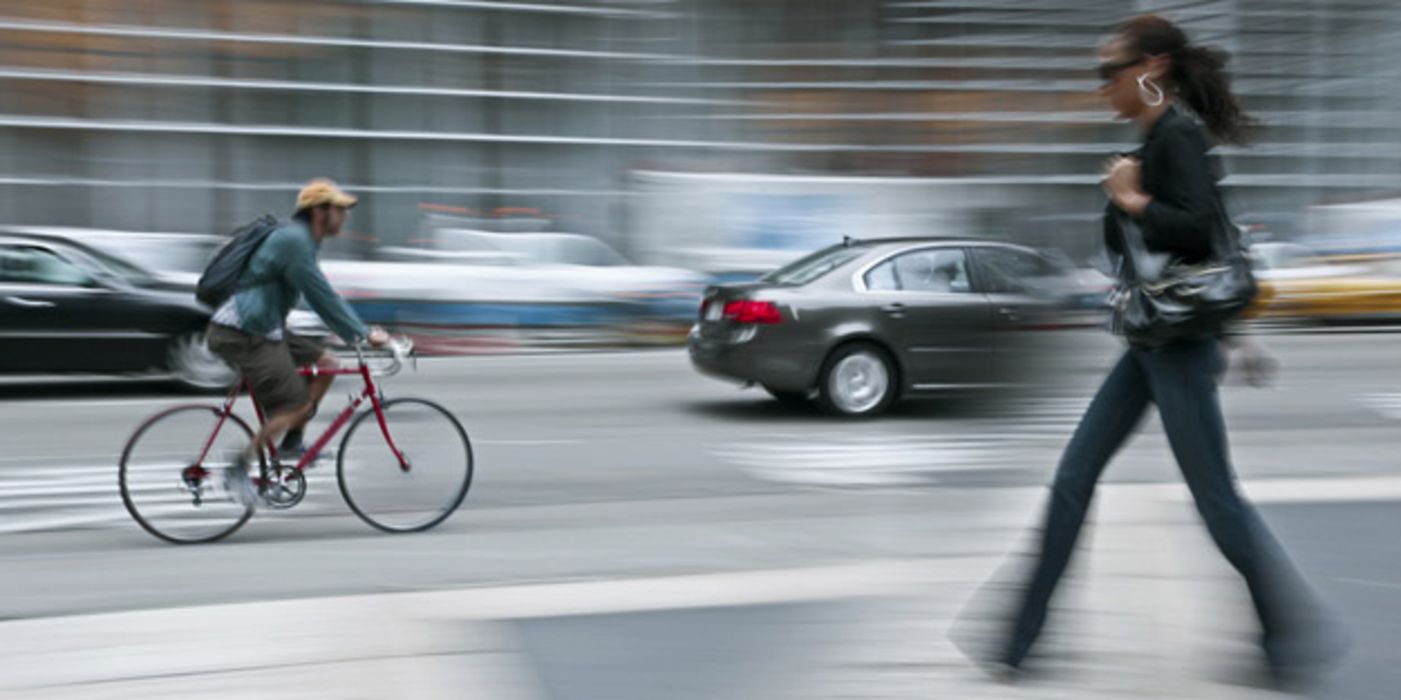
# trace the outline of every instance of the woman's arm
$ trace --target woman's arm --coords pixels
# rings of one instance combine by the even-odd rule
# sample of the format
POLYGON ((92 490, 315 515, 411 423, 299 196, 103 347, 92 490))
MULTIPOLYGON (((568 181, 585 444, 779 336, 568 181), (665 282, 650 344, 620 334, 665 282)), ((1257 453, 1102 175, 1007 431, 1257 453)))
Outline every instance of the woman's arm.
POLYGON ((1153 181, 1160 183, 1158 192, 1148 193, 1143 189, 1139 163, 1130 159, 1121 159, 1111 164, 1105 180, 1105 188, 1115 205, 1143 223, 1145 241, 1151 249, 1176 252, 1193 257, 1204 257, 1210 254, 1212 227, 1218 225, 1219 213, 1215 180, 1206 151, 1206 143, 1199 129, 1191 122, 1183 122, 1165 130, 1150 146, 1152 152, 1146 155, 1153 167, 1159 171, 1153 181))
POLYGON ((1162 249, 1176 249, 1203 254, 1209 254, 1211 229, 1219 223, 1218 196, 1204 138, 1195 125, 1185 121, 1164 132, 1159 143, 1155 144, 1156 163, 1163 165, 1165 177, 1160 178, 1162 193, 1145 204, 1142 217, 1146 225, 1146 239, 1150 246, 1162 249))

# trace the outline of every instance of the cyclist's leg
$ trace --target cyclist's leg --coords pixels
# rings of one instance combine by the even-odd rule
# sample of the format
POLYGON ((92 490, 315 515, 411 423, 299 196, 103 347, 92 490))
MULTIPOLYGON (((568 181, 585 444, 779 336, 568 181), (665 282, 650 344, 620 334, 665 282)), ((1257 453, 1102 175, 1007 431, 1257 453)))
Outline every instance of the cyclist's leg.
POLYGON ((311 405, 305 382, 299 375, 285 343, 250 334, 234 328, 212 324, 207 335, 210 348, 236 369, 252 389, 255 398, 263 408, 267 419, 223 476, 224 488, 248 506, 252 505, 257 496, 248 477, 249 465, 257 462, 260 448, 270 437, 279 435, 310 412, 311 405))
POLYGON ((274 341, 259 337, 252 337, 247 364, 241 368, 253 391, 267 415, 267 420, 249 447, 248 457, 256 456, 257 447, 280 437, 289 430, 305 423, 314 411, 307 381, 299 374, 299 370, 287 341, 274 341))
MULTIPOLYGON (((312 378, 309 384, 309 392, 313 406, 313 414, 318 410, 321 402, 335 379, 335 375, 321 374, 312 378)), ((328 351, 324 351, 315 361, 316 365, 323 370, 333 370, 339 368, 339 363, 335 356, 328 351)))
POLYGON ((297 429, 308 421, 314 412, 314 406, 309 402, 291 407, 285 407, 271 414, 266 422, 247 450, 247 454, 251 459, 255 454, 255 446, 276 440, 283 435, 292 430, 297 429))
MULTIPOLYGON (((334 355, 327 350, 323 344, 312 339, 288 333, 286 339, 287 345, 295 364, 299 367, 314 364, 321 369, 326 370, 336 369, 339 365, 334 355)), ((309 378, 307 383, 311 409, 304 419, 289 429, 283 441, 283 448, 294 449, 302 444, 302 431, 307 423, 316 413, 322 400, 335 379, 334 375, 325 374, 309 378)))
POLYGON ((210 323, 206 331, 206 341, 209 349, 221 358, 242 376, 248 357, 251 346, 248 335, 236 329, 215 323, 210 323))

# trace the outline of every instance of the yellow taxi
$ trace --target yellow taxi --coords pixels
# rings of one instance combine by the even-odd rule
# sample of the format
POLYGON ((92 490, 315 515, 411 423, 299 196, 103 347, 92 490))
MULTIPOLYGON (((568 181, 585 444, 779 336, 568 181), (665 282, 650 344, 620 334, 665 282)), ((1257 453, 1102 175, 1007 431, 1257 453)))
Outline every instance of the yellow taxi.
POLYGON ((1308 247, 1288 242, 1269 242, 1250 246, 1250 257, 1260 289, 1259 296, 1247 315, 1252 318, 1327 321, 1373 320, 1401 316, 1401 274, 1397 274, 1397 257, 1375 255, 1324 258, 1308 247))

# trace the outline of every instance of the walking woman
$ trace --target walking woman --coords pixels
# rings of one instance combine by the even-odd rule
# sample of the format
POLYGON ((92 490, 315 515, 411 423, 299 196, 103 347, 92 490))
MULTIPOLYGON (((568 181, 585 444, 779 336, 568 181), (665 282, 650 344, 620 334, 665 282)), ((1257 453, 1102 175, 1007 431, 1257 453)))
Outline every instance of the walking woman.
MULTIPOLYGON (((1247 584, 1263 629, 1262 646, 1272 669, 1283 673, 1311 661, 1317 649, 1300 641, 1314 636, 1301 628, 1298 612, 1309 607, 1307 590, 1249 503, 1237 491, 1228 454, 1226 432, 1215 383, 1224 361, 1219 328, 1198 335, 1153 345, 1133 341, 1103 382, 1068 445, 1055 474, 1037 563, 1005 641, 990 660, 1005 674, 1019 669, 1040 633, 1053 591, 1066 568, 1102 469, 1142 420, 1150 402, 1156 405, 1174 455, 1212 539, 1247 584)), ((1164 18, 1147 14, 1128 21, 1100 51, 1100 93, 1119 118, 1132 121, 1145 139, 1136 155, 1116 158, 1107 167, 1102 185, 1110 201, 1103 221, 1107 246, 1124 253, 1118 217, 1125 214, 1136 222, 1149 249, 1188 263, 1205 261, 1212 252, 1213 227, 1224 225, 1214 169, 1207 153, 1214 142, 1241 142, 1248 122, 1223 73, 1224 55, 1190 43, 1182 30, 1164 18)))

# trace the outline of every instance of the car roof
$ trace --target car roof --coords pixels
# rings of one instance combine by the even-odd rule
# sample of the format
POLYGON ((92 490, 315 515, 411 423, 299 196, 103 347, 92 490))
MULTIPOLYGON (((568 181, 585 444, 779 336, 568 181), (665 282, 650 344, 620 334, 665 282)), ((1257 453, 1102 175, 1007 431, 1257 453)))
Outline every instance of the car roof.
POLYGON ((862 246, 870 246, 901 243, 919 243, 923 242, 936 243, 958 243, 969 239, 964 238, 944 236, 897 236, 899 237, 848 238, 838 245, 844 245, 849 247, 862 246))
POLYGON ((851 239, 848 243, 836 245, 846 245, 850 247, 865 247, 874 249, 879 248, 904 247, 921 244, 955 246, 1002 246, 1030 250, 1035 250, 1026 246, 1006 241, 985 238, 967 237, 921 236, 860 239, 851 239))
POLYGON ((45 232, 33 232, 29 230, 0 228, 0 244, 13 244, 17 243, 53 245, 64 246, 96 260, 105 267, 111 266, 107 260, 112 259, 146 274, 153 274, 146 266, 121 254, 104 250, 81 240, 74 239, 61 234, 45 232))
MULTIPOLYGON (((886 259, 900 255, 904 251, 926 246, 937 247, 952 247, 961 246, 1011 248, 1037 255, 1041 254, 1036 249, 1014 243, 985 238, 941 236, 902 236, 894 237, 859 239, 849 238, 845 241, 814 251, 812 255, 845 247, 860 250, 859 254, 833 268, 829 273, 872 265, 874 260, 886 259)), ((820 285, 841 285, 842 274, 824 274, 809 282, 820 285)))
POLYGON ((24 230, 0 229, 0 243, 28 243, 59 244, 83 251, 88 251, 93 248, 82 241, 59 234, 33 232, 24 230))
POLYGON ((0 243, 50 243, 73 244, 80 246, 82 245, 70 239, 59 236, 4 230, 0 230, 0 243))
POLYGON ((0 225, 0 238, 12 238, 70 243, 80 246, 89 245, 95 241, 119 241, 123 240, 140 241, 193 241, 203 243, 222 243, 228 238, 211 234, 199 234, 191 233, 131 231, 66 227, 0 225))

